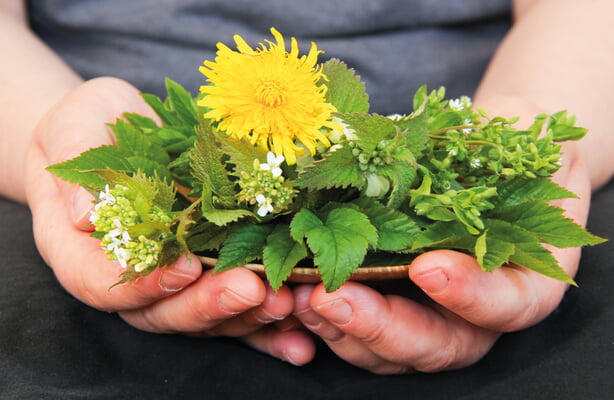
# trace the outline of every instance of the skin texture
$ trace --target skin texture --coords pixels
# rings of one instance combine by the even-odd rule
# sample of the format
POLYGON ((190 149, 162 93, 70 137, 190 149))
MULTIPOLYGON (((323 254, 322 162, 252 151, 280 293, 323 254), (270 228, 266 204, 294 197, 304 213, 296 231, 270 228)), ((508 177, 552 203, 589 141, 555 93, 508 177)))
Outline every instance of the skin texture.
MULTIPOLYGON (((28 204, 32 212, 37 248, 66 290, 85 303, 100 310, 118 312, 127 323, 145 331, 203 336, 237 336, 257 349, 295 364, 306 364, 316 353, 312 333, 324 340, 335 353, 352 364, 377 373, 430 372, 464 367, 478 361, 493 345, 501 333, 522 329, 541 321, 558 305, 568 286, 513 265, 485 274, 471 257, 451 251, 433 251, 418 257, 409 269, 409 277, 431 299, 426 303, 395 295, 385 295, 358 283, 348 283, 334 293, 326 293, 321 285, 302 285, 291 290, 282 286, 277 295, 253 273, 241 268, 214 275, 204 272, 195 257, 183 257, 173 266, 153 273, 132 285, 121 285, 109 291, 121 271, 117 263, 109 261, 85 229, 92 198, 88 193, 54 177, 43 168, 103 144, 114 143, 106 125, 128 111, 153 116, 131 84, 114 78, 99 78, 85 82, 27 29, 23 1, 9 0, 0 5, 0 53, 11 54, 12 63, 0 63, 0 195, 28 204)), ((608 133, 608 112, 614 104, 613 64, 614 41, 608 17, 614 10, 612 1, 541 0, 515 2, 516 23, 493 59, 474 100, 492 115, 521 116, 521 123, 529 125, 534 114, 568 109, 577 114, 580 124, 591 129, 588 137, 578 144, 565 145, 564 166, 554 179, 581 197, 559 202, 569 217, 584 225, 588 213, 591 191, 604 184, 613 175, 614 163, 606 150, 613 148, 614 137, 608 133)), ((555 255, 569 274, 574 277, 580 255, 579 249, 556 250, 555 255)))

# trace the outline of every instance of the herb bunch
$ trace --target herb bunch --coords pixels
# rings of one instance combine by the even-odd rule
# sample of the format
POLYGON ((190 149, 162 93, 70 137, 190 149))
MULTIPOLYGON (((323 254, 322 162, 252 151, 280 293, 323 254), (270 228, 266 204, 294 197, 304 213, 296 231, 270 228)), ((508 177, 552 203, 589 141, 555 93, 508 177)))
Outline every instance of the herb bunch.
POLYGON ((565 112, 537 116, 527 131, 514 128, 517 119, 489 118, 483 110, 475 109, 469 98, 446 99, 444 88, 430 92, 422 86, 413 97, 413 111, 407 115, 383 116, 369 112, 369 103, 363 82, 342 61, 332 59, 318 66, 322 75, 317 82, 335 117, 320 128, 321 137, 314 141, 312 150, 295 141, 290 151, 296 162, 289 163, 286 158, 247 136, 240 138, 220 129, 220 121, 212 118, 208 92, 195 97, 174 81, 166 79, 167 99, 148 94, 142 96, 162 120, 162 127, 147 117, 128 113, 111 125, 118 145, 98 147, 48 169, 61 178, 81 185, 99 197, 91 219, 104 251, 127 268, 118 283, 130 282, 175 261, 183 252, 217 256, 216 273, 255 261, 263 262, 268 281, 277 290, 297 265, 317 267, 327 291, 338 289, 360 266, 406 263, 420 253, 434 249, 454 249, 472 254, 486 272, 511 262, 564 282, 575 284, 543 244, 561 248, 598 244, 604 241, 563 216, 563 211, 548 202, 576 196, 549 179, 561 166, 561 142, 581 139, 587 131, 575 125, 575 118, 565 112))

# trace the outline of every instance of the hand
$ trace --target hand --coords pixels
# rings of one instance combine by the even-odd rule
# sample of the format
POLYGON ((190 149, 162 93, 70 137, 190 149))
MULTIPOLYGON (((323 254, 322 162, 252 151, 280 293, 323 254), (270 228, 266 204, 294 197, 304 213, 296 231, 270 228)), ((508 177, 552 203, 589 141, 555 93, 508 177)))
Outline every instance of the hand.
MULTIPOLYGON (((441 250, 426 253, 418 257, 409 267, 409 277, 432 300, 426 303, 395 295, 384 295, 366 286, 350 281, 333 293, 326 293, 323 286, 300 286, 295 289, 295 316, 310 330, 321 337, 335 353, 348 362, 376 373, 387 374, 417 371, 431 372, 465 367, 477 361, 488 352, 502 332, 516 331, 534 325, 551 313, 558 304, 567 288, 566 284, 514 265, 506 266, 489 273, 483 272, 473 257, 458 252, 441 250)), ((565 148, 563 167, 555 177, 556 182, 577 194, 581 199, 567 199, 556 204, 566 210, 566 215, 580 224, 585 224, 590 198, 590 185, 586 167, 580 158, 576 144, 572 143, 565 148)), ((580 249, 552 249, 562 267, 573 277, 579 263, 580 249)))
POLYGON ((76 156, 87 149, 105 144, 113 144, 113 137, 106 125, 128 111, 155 117, 135 88, 120 80, 109 78, 100 78, 85 83, 73 90, 48 112, 38 125, 27 157, 26 186, 27 199, 32 212, 35 239, 41 255, 54 271, 61 284, 78 299, 100 310, 116 312, 126 321, 137 328, 153 332, 178 333, 200 336, 226 336, 241 337, 253 346, 274 356, 299 364, 307 362, 313 357, 314 345, 304 332, 279 330, 267 325, 286 317, 293 310, 293 297, 288 288, 282 287, 276 295, 257 275, 245 269, 237 269, 214 275, 209 271, 203 273, 201 264, 195 256, 183 256, 172 266, 158 270, 132 284, 121 284, 109 290, 110 286, 117 281, 122 269, 117 262, 108 260, 99 245, 99 241, 90 237, 87 226, 93 198, 86 190, 57 179, 45 170, 47 166, 76 156))

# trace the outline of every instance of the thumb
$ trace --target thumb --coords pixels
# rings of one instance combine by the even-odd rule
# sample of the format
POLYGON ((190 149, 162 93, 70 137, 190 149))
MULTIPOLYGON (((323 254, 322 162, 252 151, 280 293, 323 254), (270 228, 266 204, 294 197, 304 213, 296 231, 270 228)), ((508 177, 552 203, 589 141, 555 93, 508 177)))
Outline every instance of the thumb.
MULTIPOLYGON (((96 78, 82 84, 67 95, 50 110, 38 125, 34 139, 39 146, 50 165, 69 160, 90 149, 104 145, 114 145, 114 137, 107 124, 113 122, 125 112, 135 112, 149 116, 153 113, 140 96, 136 88, 124 81, 113 78, 96 78)), ((93 196, 84 189, 58 179, 56 180, 73 224, 81 229, 89 224, 89 213, 93 205, 93 196)))

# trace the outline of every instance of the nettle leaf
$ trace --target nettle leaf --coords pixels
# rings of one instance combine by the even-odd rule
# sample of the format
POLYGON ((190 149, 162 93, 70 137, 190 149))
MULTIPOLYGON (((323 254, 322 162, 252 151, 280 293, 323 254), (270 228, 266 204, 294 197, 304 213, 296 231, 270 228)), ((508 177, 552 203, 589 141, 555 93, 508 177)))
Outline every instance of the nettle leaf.
POLYGON ((139 156, 129 155, 131 156, 126 155, 126 160, 130 163, 132 172, 136 172, 139 171, 148 176, 157 176, 164 180, 170 182, 172 178, 168 169, 164 166, 151 159, 139 156))
POLYGON ((151 131, 148 135, 149 139, 163 148, 168 152, 175 153, 180 153, 184 152, 193 146, 197 138, 194 127, 175 127, 165 126, 151 131))
POLYGON ((223 152, 230 157, 230 162, 235 165, 235 171, 238 175, 239 171, 244 171, 248 172, 253 170, 253 163, 256 158, 261 162, 266 162, 267 151, 262 148, 250 145, 236 139, 220 136, 218 139, 221 145, 223 152))
POLYGON ((305 168, 299 175, 295 183, 296 186, 312 190, 327 189, 335 187, 339 187, 344 188, 350 186, 355 187, 359 189, 363 188, 366 182, 359 168, 358 163, 352 154, 351 150, 348 145, 336 150, 337 151, 325 153, 322 159, 315 162, 310 166, 305 168))
POLYGON ((298 262, 308 256, 307 248, 302 240, 297 242, 291 237, 289 225, 283 224, 277 224, 267 239, 267 243, 263 251, 263 261, 265 268, 266 278, 276 293, 283 283, 288 277, 298 262))
POLYGON ((393 121, 394 125, 398 128, 397 138, 403 148, 409 149, 415 156, 420 154, 424 149, 428 140, 428 119, 424 109, 425 104, 423 104, 421 108, 411 115, 393 121))
POLYGON ((410 190, 417 176, 416 165, 402 161, 394 160, 391 164, 378 168, 378 173, 389 178, 392 184, 392 189, 388 199, 387 206, 393 208, 397 208, 408 198, 410 190))
POLYGON ((402 251, 410 248, 420 230, 420 228, 406 215, 398 211, 388 208, 368 208, 361 210, 369 219, 372 225, 375 227, 378 234, 378 240, 376 248, 385 251, 402 251))
POLYGON ((314 261, 322 277, 323 283, 327 291, 331 292, 339 288, 350 276, 355 269, 359 267, 365 256, 368 247, 376 245, 378 238, 376 229, 370 222, 366 215, 354 209, 342 207, 329 212, 324 221, 312 212, 306 209, 301 210, 293 219, 291 225, 292 236, 296 241, 306 237, 308 246, 314 255, 314 261))
POLYGON ((212 195, 216 197, 216 202, 226 208, 230 208, 236 205, 234 184, 229 178, 228 173, 222 160, 223 154, 217 144, 212 127, 208 125, 203 125, 197 132, 198 138, 191 153, 191 166, 194 178, 200 183, 210 188, 212 195))
POLYGON ((139 129, 142 133, 148 133, 159 128, 155 121, 153 119, 134 113, 124 113, 123 115, 126 120, 135 127, 139 129))
POLYGON ((576 195, 547 178, 538 178, 536 179, 515 179, 503 182, 497 184, 497 196, 492 201, 496 208, 510 206, 533 200, 538 200, 549 201, 570 198, 577 198, 576 195))
POLYGON ((170 162, 170 158, 167 152, 160 146, 154 143, 138 129, 130 124, 118 119, 115 123, 110 126, 116 137, 118 147, 126 154, 149 159, 165 166, 170 162))
POLYGON ((495 241, 508 243, 514 246, 514 252, 509 256, 509 261, 523 267, 534 271, 549 277, 574 285, 577 285, 559 265, 555 257, 545 248, 541 244, 538 239, 529 232, 520 227, 505 221, 492 219, 485 220, 486 228, 495 241))
POLYGON ((165 82, 168 95, 168 102, 173 110, 176 112, 181 122, 189 126, 194 126, 198 125, 198 114, 196 105, 191 94, 187 91, 178 83, 166 77, 165 82))
POLYGON ((347 113, 338 115, 354 132, 358 138, 355 142, 363 151, 369 153, 376 150, 378 144, 384 140, 393 138, 397 131, 393 122, 390 118, 377 114, 355 113, 347 113))
POLYGON ((217 208, 214 204, 214 195, 210 188, 211 185, 205 181, 203 184, 201 196, 201 208, 202 216, 209 221, 219 226, 223 226, 233 222, 235 222, 245 217, 256 217, 253 213, 244 209, 233 209, 217 208))
POLYGON ((214 269, 215 273, 244 265, 257 259, 261 259, 263 255, 263 250, 266 244, 267 238, 273 230, 273 225, 265 224, 240 224, 232 227, 219 253, 218 260, 214 269))
POLYGON ((228 226, 219 226, 210 222, 206 222, 195 225, 193 225, 186 236, 185 241, 189 250, 193 252, 201 252, 209 250, 219 250, 227 237, 230 229, 228 226))
POLYGON ((360 77, 355 75, 353 69, 349 69, 346 64, 337 59, 331 59, 323 64, 323 72, 327 79, 325 83, 328 89, 326 94, 327 100, 337 108, 338 112, 344 113, 353 112, 368 112, 369 108, 368 96, 365 91, 365 87, 364 83, 360 81, 360 77))
POLYGON ((589 233, 570 219, 563 216, 564 209, 552 206, 540 200, 533 200, 513 206, 498 208, 491 213, 491 217, 509 222, 528 231, 533 235, 542 243, 546 243, 560 248, 571 247, 577 247, 587 245, 594 245, 605 242, 605 240, 589 233))
POLYGON ((94 188, 102 188, 107 182, 97 174, 97 171, 104 170, 111 170, 123 172, 137 172, 122 152, 117 146, 105 145, 87 151, 72 159, 47 167, 48 171, 69 182, 79 184, 85 187, 94 188))

